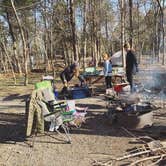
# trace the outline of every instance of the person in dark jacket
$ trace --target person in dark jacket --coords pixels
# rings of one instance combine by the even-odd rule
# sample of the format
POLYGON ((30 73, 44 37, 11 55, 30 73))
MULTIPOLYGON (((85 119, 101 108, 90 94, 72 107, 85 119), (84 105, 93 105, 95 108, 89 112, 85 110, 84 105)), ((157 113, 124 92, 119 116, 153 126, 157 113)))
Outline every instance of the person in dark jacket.
POLYGON ((138 73, 138 66, 136 57, 133 50, 131 49, 129 44, 127 42, 124 46, 125 51, 127 52, 126 59, 126 73, 127 81, 129 82, 131 91, 132 92, 134 91, 133 82, 133 73, 134 75, 137 71, 138 73))
POLYGON ((79 79, 81 83, 85 82, 84 78, 83 77, 79 75, 79 64, 76 62, 71 65, 67 67, 61 72, 60 77, 63 83, 64 87, 68 87, 68 84, 74 76, 78 77, 78 79, 79 79))

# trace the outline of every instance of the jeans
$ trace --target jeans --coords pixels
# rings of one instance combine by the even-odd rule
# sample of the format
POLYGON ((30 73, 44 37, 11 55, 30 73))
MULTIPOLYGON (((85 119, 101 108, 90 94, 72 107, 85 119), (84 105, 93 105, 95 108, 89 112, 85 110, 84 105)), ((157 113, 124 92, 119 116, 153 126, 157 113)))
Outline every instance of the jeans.
POLYGON ((112 88, 112 81, 111 76, 106 76, 105 78, 106 88, 112 88))

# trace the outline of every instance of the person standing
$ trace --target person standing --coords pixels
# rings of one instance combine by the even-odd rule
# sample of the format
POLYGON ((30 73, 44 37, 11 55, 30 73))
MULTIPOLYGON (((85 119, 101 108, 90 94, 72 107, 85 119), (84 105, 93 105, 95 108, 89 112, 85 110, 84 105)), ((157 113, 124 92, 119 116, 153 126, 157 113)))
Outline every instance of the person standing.
POLYGON ((103 70, 105 78, 106 88, 112 88, 112 76, 111 78, 112 74, 112 66, 111 62, 110 57, 109 55, 105 53, 106 54, 103 54, 104 63, 104 67, 103 70))
POLYGON ((130 89, 132 93, 134 91, 133 78, 133 73, 134 75, 137 71, 138 73, 138 66, 136 57, 134 52, 131 48, 129 44, 130 43, 126 43, 125 45, 124 43, 124 48, 127 53, 126 56, 126 73, 127 81, 128 81, 130 85, 130 89))

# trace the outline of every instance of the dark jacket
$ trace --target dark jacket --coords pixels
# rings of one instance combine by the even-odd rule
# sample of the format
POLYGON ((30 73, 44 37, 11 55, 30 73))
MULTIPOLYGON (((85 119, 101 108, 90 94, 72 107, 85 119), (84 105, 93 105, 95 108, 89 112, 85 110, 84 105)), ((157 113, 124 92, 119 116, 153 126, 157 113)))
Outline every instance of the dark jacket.
MULTIPOLYGON (((72 65, 65 68, 64 71, 61 72, 60 76, 63 83, 65 83, 66 80, 68 82, 73 78, 74 74, 75 65, 73 63, 72 65)), ((78 76, 78 79, 82 82, 85 80, 80 76, 78 76)))
POLYGON ((127 53, 126 58, 126 71, 128 72, 132 72, 134 67, 135 64, 136 69, 138 67, 137 60, 135 55, 133 51, 129 50, 127 53))

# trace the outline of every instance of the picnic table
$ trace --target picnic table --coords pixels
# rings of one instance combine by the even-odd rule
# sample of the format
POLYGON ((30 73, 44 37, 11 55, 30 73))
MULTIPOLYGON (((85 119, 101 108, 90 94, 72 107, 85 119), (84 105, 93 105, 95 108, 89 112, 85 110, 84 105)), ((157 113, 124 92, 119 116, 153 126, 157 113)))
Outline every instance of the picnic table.
MULTIPOLYGON (((84 77, 89 85, 95 84, 100 82, 103 81, 104 83, 104 74, 102 70, 98 70, 94 67, 89 67, 87 68, 86 68, 83 74, 84 77)), ((124 87, 124 84, 127 85, 125 79, 125 72, 121 70, 123 69, 121 68, 113 68, 112 77, 112 81, 114 85, 118 85, 119 86, 121 84, 123 84, 124 87)))

